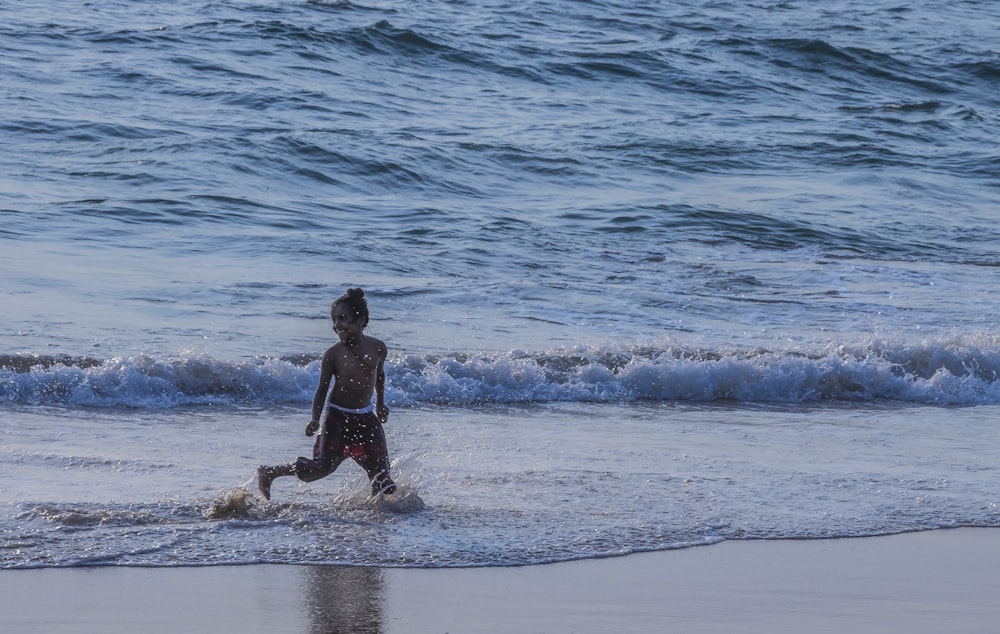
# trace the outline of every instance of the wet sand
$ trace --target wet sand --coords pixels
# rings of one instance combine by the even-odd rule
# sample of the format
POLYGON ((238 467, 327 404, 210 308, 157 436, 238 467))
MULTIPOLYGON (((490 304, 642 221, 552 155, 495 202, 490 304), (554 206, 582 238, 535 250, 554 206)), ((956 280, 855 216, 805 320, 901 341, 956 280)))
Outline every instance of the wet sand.
POLYGON ((241 632, 473 633, 478 632, 766 632, 771 633, 874 632, 995 632, 1000 615, 1000 529, 954 529, 863 539, 727 542, 706 547, 528 567, 427 570, 269 565, 171 568, 85 568, 0 571, 0 626, 10 632, 241 632))

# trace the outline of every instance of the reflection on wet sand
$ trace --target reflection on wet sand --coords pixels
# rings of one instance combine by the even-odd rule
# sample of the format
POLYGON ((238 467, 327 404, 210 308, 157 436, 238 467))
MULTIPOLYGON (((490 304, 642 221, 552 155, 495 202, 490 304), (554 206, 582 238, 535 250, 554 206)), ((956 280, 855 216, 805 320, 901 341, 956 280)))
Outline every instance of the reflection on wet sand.
POLYGON ((344 566, 318 566, 308 568, 304 574, 306 589, 305 597, 311 623, 311 631, 315 634, 380 634, 384 631, 383 620, 383 573, 381 568, 344 566))

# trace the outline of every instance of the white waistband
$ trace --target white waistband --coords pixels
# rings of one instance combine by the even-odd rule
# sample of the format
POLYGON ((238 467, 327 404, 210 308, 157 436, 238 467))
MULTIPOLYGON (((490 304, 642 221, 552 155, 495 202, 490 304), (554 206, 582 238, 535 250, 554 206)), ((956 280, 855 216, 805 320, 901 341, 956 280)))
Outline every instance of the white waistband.
POLYGON ((332 408, 345 413, 358 414, 364 414, 373 412, 375 409, 375 404, 374 402, 363 408, 355 409, 347 408, 328 402, 326 403, 327 407, 332 408))

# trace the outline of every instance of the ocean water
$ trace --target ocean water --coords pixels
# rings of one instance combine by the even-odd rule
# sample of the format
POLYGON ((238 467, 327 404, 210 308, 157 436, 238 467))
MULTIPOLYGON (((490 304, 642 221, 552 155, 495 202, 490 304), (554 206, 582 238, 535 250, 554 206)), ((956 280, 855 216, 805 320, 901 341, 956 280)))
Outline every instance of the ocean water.
POLYGON ((0 430, 0 568, 269 563, 431 567, 521 565, 713 544, 722 540, 851 537, 960 526, 1000 526, 1000 338, 995 278, 1000 262, 1000 7, 990 2, 630 2, 559 0, 532 2, 54 2, 0 3, 0 430), (310 453, 304 428, 323 350, 332 342, 328 304, 349 286, 365 287, 372 313, 371 333, 389 344, 387 401, 394 411, 386 429, 400 494, 369 500, 362 470, 351 463, 318 483, 277 480, 271 502, 255 494, 254 469, 310 453))

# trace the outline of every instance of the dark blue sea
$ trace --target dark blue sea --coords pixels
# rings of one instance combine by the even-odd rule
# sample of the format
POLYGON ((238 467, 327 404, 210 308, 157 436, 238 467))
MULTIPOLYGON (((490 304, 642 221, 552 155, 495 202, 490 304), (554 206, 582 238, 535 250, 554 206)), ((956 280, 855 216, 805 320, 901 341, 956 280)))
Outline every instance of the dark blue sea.
POLYGON ((964 526, 1000 526, 1000 297, 1000 4, 992 2, 773 1, 226 1, 0 2, 0 564, 0 568, 275 563, 432 567, 522 565, 754 539, 851 537, 964 526), (333 342, 328 305, 351 285, 365 288, 372 314, 370 333, 389 344, 387 437, 400 494, 369 500, 364 473, 352 463, 318 483, 278 480, 271 502, 256 494, 254 469, 310 453, 303 432, 323 350, 333 342))

